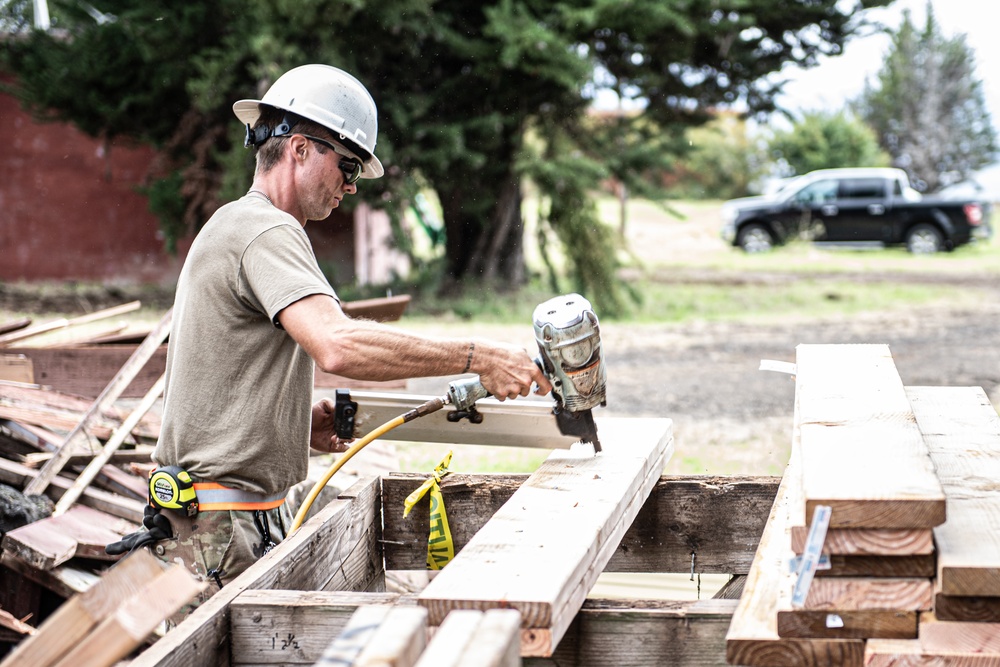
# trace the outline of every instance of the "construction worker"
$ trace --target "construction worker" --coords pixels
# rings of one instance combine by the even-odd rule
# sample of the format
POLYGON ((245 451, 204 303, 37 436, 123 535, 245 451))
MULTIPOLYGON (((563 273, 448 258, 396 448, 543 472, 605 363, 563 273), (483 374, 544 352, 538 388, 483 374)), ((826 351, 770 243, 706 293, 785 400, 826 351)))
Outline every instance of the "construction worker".
POLYGON ((289 70, 274 83, 261 100, 236 101, 233 111, 247 129, 246 145, 256 149, 256 172, 248 194, 220 208, 198 234, 186 259, 177 286, 168 356, 161 434, 153 456, 166 489, 191 479, 200 509, 192 517, 181 511, 149 511, 144 524, 149 530, 111 546, 123 551, 147 543, 162 560, 182 563, 209 584, 204 599, 235 578, 282 538, 295 513, 283 502, 289 489, 306 479, 309 449, 336 453, 347 448, 334 434, 333 405, 328 399, 312 405, 314 367, 352 379, 376 381, 477 372, 484 387, 500 400, 550 391, 552 385, 523 348, 485 340, 451 340, 415 335, 394 327, 346 317, 334 290, 321 271, 303 227, 309 220, 322 220, 358 189, 358 180, 382 177, 384 169, 375 154, 377 127, 375 103, 365 87, 349 73, 327 65, 311 64, 289 70))

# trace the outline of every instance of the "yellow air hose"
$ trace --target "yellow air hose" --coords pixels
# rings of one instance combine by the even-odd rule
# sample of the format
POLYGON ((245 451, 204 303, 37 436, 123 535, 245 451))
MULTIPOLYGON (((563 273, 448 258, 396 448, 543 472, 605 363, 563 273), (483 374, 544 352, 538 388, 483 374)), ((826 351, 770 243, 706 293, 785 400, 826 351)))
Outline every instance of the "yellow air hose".
POLYGON ((315 484, 303 502, 295 517, 287 535, 293 534, 300 527, 314 502, 322 490, 333 476, 349 460, 363 448, 379 437, 403 424, 441 409, 448 401, 448 396, 433 399, 385 423, 364 436, 343 453, 326 472, 320 481, 315 484))

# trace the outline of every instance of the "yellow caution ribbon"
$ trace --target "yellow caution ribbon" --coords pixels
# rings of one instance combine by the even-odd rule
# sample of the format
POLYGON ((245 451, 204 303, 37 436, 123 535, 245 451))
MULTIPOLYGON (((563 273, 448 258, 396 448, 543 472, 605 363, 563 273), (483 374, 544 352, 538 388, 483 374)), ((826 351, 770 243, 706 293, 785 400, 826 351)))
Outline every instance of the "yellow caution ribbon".
POLYGON ((447 518, 443 496, 440 489, 440 481, 447 475, 453 452, 449 452, 435 468, 432 476, 406 498, 404 502, 404 519, 416 504, 429 490, 430 496, 430 510, 429 515, 430 527, 428 541, 427 564, 429 570, 440 570, 454 558, 454 547, 447 518))

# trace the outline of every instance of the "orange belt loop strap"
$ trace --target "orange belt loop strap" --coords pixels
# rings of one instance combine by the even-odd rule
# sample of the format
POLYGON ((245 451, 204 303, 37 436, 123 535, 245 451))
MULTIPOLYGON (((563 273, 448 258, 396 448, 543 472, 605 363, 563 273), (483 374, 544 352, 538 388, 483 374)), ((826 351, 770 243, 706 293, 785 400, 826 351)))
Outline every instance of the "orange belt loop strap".
POLYGON ((199 511, 257 510, 268 510, 281 506, 285 500, 285 492, 269 496, 253 492, 229 488, 215 482, 195 482, 193 486, 197 494, 199 511))

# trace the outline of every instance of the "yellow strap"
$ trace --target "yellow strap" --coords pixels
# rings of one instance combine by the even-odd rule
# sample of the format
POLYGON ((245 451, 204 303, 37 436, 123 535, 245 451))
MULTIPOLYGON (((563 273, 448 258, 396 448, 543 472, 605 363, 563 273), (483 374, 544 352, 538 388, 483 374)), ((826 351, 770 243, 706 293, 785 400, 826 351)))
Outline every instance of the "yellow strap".
POLYGON ((429 513, 430 527, 428 541, 427 566, 433 570, 440 570, 454 558, 454 547, 447 518, 443 496, 440 490, 440 480, 449 473, 448 469, 453 454, 450 450, 435 469, 432 476, 406 498, 404 502, 404 518, 408 515, 415 505, 426 493, 430 492, 430 509, 429 513))

